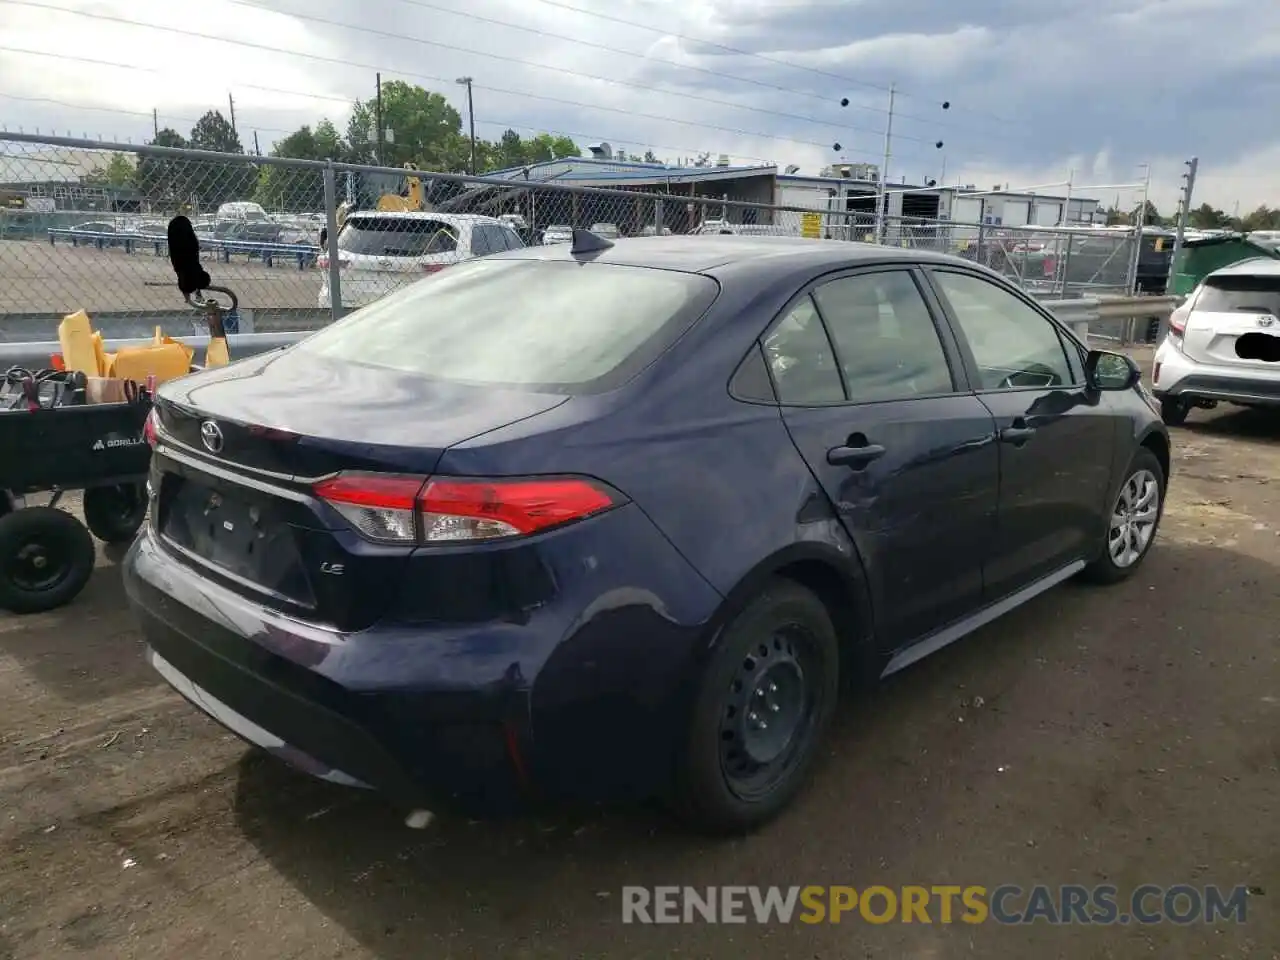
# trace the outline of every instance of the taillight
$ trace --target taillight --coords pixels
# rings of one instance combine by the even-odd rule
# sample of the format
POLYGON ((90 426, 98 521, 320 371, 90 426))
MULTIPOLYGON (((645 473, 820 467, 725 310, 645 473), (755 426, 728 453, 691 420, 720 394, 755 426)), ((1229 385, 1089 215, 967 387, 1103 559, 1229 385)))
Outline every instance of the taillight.
POLYGON ((1175 309, 1170 315, 1169 320, 1169 326, 1170 330, 1175 336, 1182 337, 1185 335, 1185 329, 1187 321, 1187 313, 1179 309, 1175 309))
POLYGON ((158 415, 154 405, 150 410, 144 422, 143 432, 147 443, 150 447, 154 449, 158 442, 158 415))
POLYGON ((423 264, 423 272, 428 273, 433 273, 442 270, 447 264, 429 263, 427 264, 423 264))
POLYGON ((362 536, 377 542, 434 544, 483 541, 528 535, 603 512, 621 503, 619 496, 601 484, 586 478, 572 477, 506 479, 442 478, 367 473, 345 472, 316 484, 313 491, 342 514, 362 536))

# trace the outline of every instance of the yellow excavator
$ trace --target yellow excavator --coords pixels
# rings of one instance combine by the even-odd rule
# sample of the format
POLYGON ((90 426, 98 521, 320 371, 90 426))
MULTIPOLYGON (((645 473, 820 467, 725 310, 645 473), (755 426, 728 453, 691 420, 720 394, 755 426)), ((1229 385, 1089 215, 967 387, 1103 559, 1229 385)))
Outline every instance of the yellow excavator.
MULTIPOLYGON (((377 210, 381 212, 427 212, 431 208, 424 200, 422 183, 420 178, 415 176, 405 176, 405 189, 403 193, 387 193, 380 196, 377 203, 377 210)), ((417 172, 417 168, 412 162, 404 162, 403 169, 417 172)))
MULTIPOLYGON (((405 190, 401 193, 384 193, 378 198, 376 209, 381 212, 428 212, 433 208, 425 201, 421 178, 416 176, 405 176, 405 190)), ((335 212, 338 229, 341 230, 349 213, 357 208, 356 204, 348 200, 340 204, 335 212)), ((418 168, 411 162, 404 162, 403 169, 416 172, 418 168)), ((322 228, 320 244, 324 246, 326 242, 327 231, 322 228)))

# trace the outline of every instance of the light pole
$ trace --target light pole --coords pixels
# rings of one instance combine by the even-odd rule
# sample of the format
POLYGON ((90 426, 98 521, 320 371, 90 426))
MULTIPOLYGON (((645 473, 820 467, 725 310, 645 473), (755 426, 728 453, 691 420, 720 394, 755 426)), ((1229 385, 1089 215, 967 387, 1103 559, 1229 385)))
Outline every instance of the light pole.
POLYGON ((472 88, 473 78, 468 75, 457 79, 457 83, 466 87, 467 94, 468 117, 470 137, 470 174, 474 176, 477 172, 475 123, 472 88))

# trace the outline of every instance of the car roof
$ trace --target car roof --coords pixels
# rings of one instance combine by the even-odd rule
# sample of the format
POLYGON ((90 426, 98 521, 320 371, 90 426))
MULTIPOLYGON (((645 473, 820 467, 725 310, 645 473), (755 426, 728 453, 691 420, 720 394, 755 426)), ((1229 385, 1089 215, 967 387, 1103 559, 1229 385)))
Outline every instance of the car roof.
MULTIPOLYGON (((612 240, 612 246, 590 256, 591 261, 634 266, 643 266, 699 273, 739 264, 770 265, 789 268, 836 269, 844 265, 891 261, 912 262, 971 263, 952 256, 921 250, 845 241, 759 235, 663 235, 612 240)), ((570 245, 529 247, 497 255, 517 259, 574 260, 570 245)))
POLYGON ((1280 260, 1267 257, 1254 257, 1239 261, 1213 271, 1209 275, 1210 277, 1229 276, 1274 277, 1280 276, 1280 260))

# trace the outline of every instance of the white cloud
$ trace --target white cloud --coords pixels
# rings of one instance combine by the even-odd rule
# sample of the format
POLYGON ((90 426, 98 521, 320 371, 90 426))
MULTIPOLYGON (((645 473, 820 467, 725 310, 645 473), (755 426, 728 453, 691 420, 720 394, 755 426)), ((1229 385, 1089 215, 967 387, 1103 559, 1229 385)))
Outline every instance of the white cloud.
POLYGON ((1273 122, 1280 6, 1248 0, 1080 0, 1066 9, 1056 0, 967 0, 962 6, 907 0, 892 4, 819 0, 562 0, 601 13, 598 17, 535 0, 206 0, 193 19, 189 3, 162 0, 31 0, 89 13, 209 33, 232 43, 187 37, 10 2, 0 4, 0 115, 9 127, 86 131, 142 140, 151 134, 150 111, 183 132, 207 109, 223 109, 233 93, 240 130, 259 130, 264 147, 287 131, 327 116, 342 124, 351 100, 372 95, 375 72, 421 84, 466 109, 455 77, 474 76, 478 133, 495 139, 505 126, 568 133, 582 143, 599 139, 672 159, 703 151, 790 164, 812 173, 837 158, 878 162, 882 155, 887 83, 900 83, 890 178, 940 176, 945 157, 948 180, 1037 183, 1064 179, 1069 168, 1093 183, 1137 181, 1140 163, 1150 161, 1157 205, 1170 206, 1186 156, 1201 154, 1200 197, 1224 205, 1280 204, 1273 122), (754 58, 692 41, 691 37, 762 53, 754 58), (26 56, 10 49, 45 51, 57 59, 26 56))

